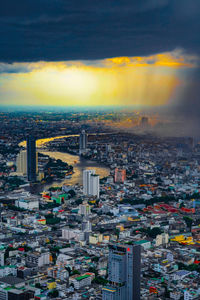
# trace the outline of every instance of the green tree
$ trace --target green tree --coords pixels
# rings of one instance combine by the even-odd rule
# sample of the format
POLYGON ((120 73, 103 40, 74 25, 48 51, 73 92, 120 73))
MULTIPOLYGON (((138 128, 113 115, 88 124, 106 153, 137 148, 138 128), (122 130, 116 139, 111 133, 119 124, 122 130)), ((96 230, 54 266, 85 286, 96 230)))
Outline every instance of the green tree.
POLYGON ((118 239, 119 238, 120 230, 119 229, 115 229, 114 232, 115 236, 116 234, 118 239))
POLYGON ((53 289, 55 290, 50 291, 48 294, 49 297, 54 298, 58 297, 59 295, 59 293, 57 289, 53 289))
POLYGON ((108 282, 109 281, 104 278, 100 276, 98 276, 94 278, 92 282, 98 284, 102 285, 106 285, 108 282))
POLYGON ((69 196, 72 198, 76 196, 76 192, 75 191, 71 189, 71 190, 68 191, 69 196))
POLYGON ((147 231, 147 235, 148 233, 149 237, 153 238, 157 238, 155 237, 163 232, 161 230, 159 227, 155 227, 152 229, 148 229, 147 231))
POLYGON ((78 199, 75 201, 76 205, 79 205, 83 203, 83 200, 79 198, 80 199, 78 199))
POLYGON ((91 267, 87 270, 90 272, 95 274, 96 277, 98 274, 98 273, 97 269, 96 269, 92 267, 91 267))
POLYGON ((92 258, 92 261, 97 262, 99 261, 99 257, 96 257, 96 256, 92 258))
POLYGON ((68 270, 69 276, 71 276, 72 271, 70 267, 66 267, 67 272, 68 270))
POLYGON ((80 275, 81 273, 77 270, 73 270, 71 273, 71 275, 80 275))
POLYGON ((192 218, 186 216, 184 217, 183 218, 188 228, 191 230, 191 229, 193 222, 192 218))

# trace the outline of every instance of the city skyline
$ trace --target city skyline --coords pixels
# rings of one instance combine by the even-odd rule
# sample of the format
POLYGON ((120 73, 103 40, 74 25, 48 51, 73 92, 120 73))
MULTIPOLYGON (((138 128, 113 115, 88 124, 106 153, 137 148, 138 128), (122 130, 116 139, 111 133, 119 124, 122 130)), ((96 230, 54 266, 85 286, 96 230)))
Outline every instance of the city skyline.
POLYGON ((7 0, 0 3, 0 173, 0 300, 82 300, 185 300, 200 299, 200 88, 200 0, 19 0, 7 0))
POLYGON ((1 206, 0 289, 1 297, 9 299, 65 299, 84 298, 90 300, 135 300, 161 299, 198 299, 200 295, 198 284, 200 276, 200 254, 199 250, 200 238, 200 180, 200 144, 192 137, 163 137, 147 132, 152 128, 148 117, 141 118, 138 128, 143 130, 141 134, 128 131, 116 131, 116 127, 108 127, 104 121, 108 119, 117 123, 124 117, 132 117, 132 112, 126 111, 93 113, 87 112, 71 113, 43 111, 38 112, 1 112, 2 134, 0 139, 1 169, 0 184, 1 206))

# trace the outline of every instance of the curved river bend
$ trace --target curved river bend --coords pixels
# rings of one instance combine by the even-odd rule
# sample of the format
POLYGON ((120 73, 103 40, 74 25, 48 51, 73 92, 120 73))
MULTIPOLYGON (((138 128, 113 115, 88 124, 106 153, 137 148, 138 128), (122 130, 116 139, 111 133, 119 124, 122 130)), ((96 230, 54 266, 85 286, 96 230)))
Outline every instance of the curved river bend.
MULTIPOLYGON (((97 174, 102 178, 108 176, 110 173, 110 169, 94 161, 86 160, 77 155, 73 155, 68 153, 57 152, 51 151, 47 151, 43 149, 45 144, 51 141, 62 138, 77 136, 78 135, 65 135, 67 136, 62 136, 51 138, 40 139, 36 140, 36 146, 39 153, 45 154, 52 158, 56 159, 60 159, 64 162, 68 163, 68 164, 73 166, 74 170, 74 173, 70 179, 62 179, 64 180, 58 182, 54 182, 48 185, 45 185, 45 187, 66 184, 71 185, 78 184, 76 183, 82 184, 82 176, 83 170, 88 169, 95 169, 96 173, 97 174)), ((19 145, 20 146, 26 147, 26 141, 22 141, 19 145)))

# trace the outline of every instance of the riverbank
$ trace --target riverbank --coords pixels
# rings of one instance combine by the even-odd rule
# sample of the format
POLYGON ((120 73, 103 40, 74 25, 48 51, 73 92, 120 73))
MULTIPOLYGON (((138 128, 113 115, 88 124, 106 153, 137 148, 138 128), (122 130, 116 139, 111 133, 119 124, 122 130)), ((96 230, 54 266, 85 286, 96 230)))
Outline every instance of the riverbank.
POLYGON ((82 184, 82 176, 83 170, 88 169, 95 169, 96 173, 97 174, 102 178, 108 176, 110 173, 110 169, 107 167, 103 166, 95 161, 87 160, 78 156, 79 155, 74 155, 67 153, 58 152, 46 151, 42 150, 41 153, 47 155, 52 158, 57 159, 59 159, 73 166, 73 169, 74 173, 73 173, 71 178, 69 179, 65 179, 61 181, 58 182, 61 184, 66 184, 73 185, 79 183, 77 184, 82 184))
MULTIPOLYGON (((40 191, 42 191, 52 186, 67 184, 68 185, 73 185, 78 184, 82 185, 82 176, 83 170, 88 169, 94 169, 96 172, 100 177, 100 178, 107 177, 110 173, 110 169, 107 167, 98 163, 95 161, 87 160, 77 155, 55 151, 45 150, 45 144, 46 144, 51 141, 68 137, 73 137, 78 135, 66 135, 68 136, 63 136, 41 139, 40 139, 36 141, 36 145, 38 152, 57 160, 59 159, 69 165, 72 165, 74 173, 72 174, 71 178, 64 178, 63 180, 55 181, 49 184, 45 184, 41 185, 40 191)), ((24 147, 26 147, 26 141, 24 141, 19 144, 19 146, 24 147)))

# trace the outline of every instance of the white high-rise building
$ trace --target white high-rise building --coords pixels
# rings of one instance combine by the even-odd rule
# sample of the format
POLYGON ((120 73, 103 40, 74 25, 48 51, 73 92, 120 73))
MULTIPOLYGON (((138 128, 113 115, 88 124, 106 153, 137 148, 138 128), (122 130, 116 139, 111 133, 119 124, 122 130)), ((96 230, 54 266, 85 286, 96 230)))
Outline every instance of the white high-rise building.
POLYGON ((17 156, 16 163, 17 169, 17 173, 24 175, 28 174, 27 173, 27 154, 26 150, 22 150, 22 152, 21 150, 17 156))
MULTIPOLYGON (((17 170, 15 171, 21 175, 27 175, 27 152, 26 150, 22 150, 22 152, 21 150, 17 156, 16 163, 17 170)), ((36 152, 36 175, 38 172, 38 152, 36 152)))
POLYGON ((91 208, 89 204, 85 203, 84 203, 80 205, 79 206, 79 214, 81 215, 88 216, 91 212, 91 208))
POLYGON ((0 252, 0 266, 4 266, 4 262, 5 252, 4 250, 0 252))
POLYGON ((77 241, 84 240, 84 234, 81 230, 77 229, 63 228, 62 231, 62 238, 68 240, 69 240, 73 239, 77 241))
POLYGON ((94 196, 98 196, 96 197, 99 198, 99 175, 93 174, 91 174, 90 179, 91 183, 90 184, 90 195, 94 196))
POLYGON ((91 183, 90 178, 91 174, 95 174, 95 170, 84 170, 83 173, 83 194, 85 195, 89 195, 90 193, 90 187, 91 183))
POLYGON ((97 175, 95 174, 95 170, 84 170, 83 173, 83 191, 84 195, 91 196, 97 196, 98 199, 99 197, 99 175, 97 175))

